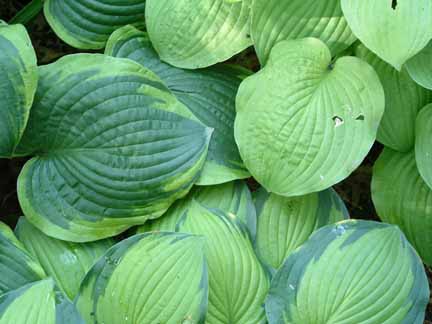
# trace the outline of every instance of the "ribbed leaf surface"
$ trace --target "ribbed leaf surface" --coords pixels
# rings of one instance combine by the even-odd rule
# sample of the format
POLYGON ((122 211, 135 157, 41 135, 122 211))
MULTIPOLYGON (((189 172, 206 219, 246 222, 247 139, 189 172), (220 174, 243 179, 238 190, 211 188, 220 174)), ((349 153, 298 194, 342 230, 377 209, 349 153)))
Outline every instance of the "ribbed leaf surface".
POLYGON ((18 180, 18 194, 22 208, 29 221, 45 233, 60 239, 79 242, 95 240, 114 235, 134 225, 142 224, 148 219, 160 217, 175 200, 184 196, 196 180, 205 161, 211 130, 195 120, 191 113, 171 95, 169 91, 155 75, 138 64, 126 59, 114 58, 97 54, 78 54, 65 57, 54 63, 40 68, 41 79, 27 129, 20 147, 21 152, 37 154, 23 168, 18 180))
POLYGON ((419 172, 426 184, 432 189, 432 122, 432 104, 429 104, 421 110, 417 117, 416 124, 416 132, 415 155, 416 161, 419 172))
POLYGON ((367 49, 363 44, 356 48, 356 56, 366 61, 374 68, 378 75, 383 86, 385 95, 385 111, 378 130, 377 139, 383 144, 395 150, 403 152, 409 151, 413 148, 415 140, 415 121, 419 110, 432 100, 432 92, 425 89, 416 84, 411 78, 405 69, 398 71, 367 49))
POLYGON ((251 0, 234 1, 220 0, 146 0, 146 27, 153 45, 163 61, 178 67, 193 69, 209 66, 226 60, 251 45, 250 30, 250 12, 251 0))
POLYGON ((9 25, 3 24, 0 20, 0 96, 1 100, 0 107, 0 157, 11 157, 20 140, 27 122, 37 85, 37 77, 36 56, 29 37, 25 29, 22 25, 9 25))
POLYGON ((374 142, 379 124, 384 111, 384 93, 376 72, 366 63, 355 57, 342 57, 332 64, 330 52, 323 42, 313 38, 299 40, 283 41, 274 46, 267 65, 258 73, 244 80, 241 85, 237 97, 237 114, 235 122, 235 138, 245 165, 258 182, 270 192, 285 196, 297 196, 323 190, 344 179, 359 166, 374 142))
POLYGON ((5 224, 0 222, 0 295, 19 288, 25 285, 42 279, 46 277, 45 273, 40 265, 17 239, 11 229, 5 224))
POLYGON ((71 46, 82 49, 100 49, 104 47, 107 40, 112 32, 118 28, 128 24, 144 25, 144 20, 145 0, 46 0, 44 3, 44 11, 46 19, 57 35, 60 38, 71 46))
POLYGON ((197 184, 204 185, 212 185, 249 177, 250 175, 243 165, 234 138, 233 126, 235 117, 235 99, 238 88, 244 76, 248 71, 235 66, 219 65, 205 69, 195 70, 185 70, 174 67, 161 61, 152 46, 146 33, 140 31, 132 26, 126 26, 113 33, 108 41, 105 53, 112 56, 132 59, 140 64, 156 73, 164 82, 178 100, 188 107, 201 122, 215 130, 212 137, 206 162, 197 184))
POLYGON ((306 37, 314 37, 318 38, 328 45, 333 55, 341 52, 353 43, 356 39, 343 16, 339 0, 254 0, 252 7, 252 36, 257 54, 263 66, 267 60, 271 50, 276 43, 282 40, 295 39, 306 37))
POLYGON ((432 37, 432 3, 428 0, 404 1, 364 0, 360 1, 356 0, 341 0, 342 9, 345 17, 349 25, 353 32, 363 44, 382 59, 390 64, 398 70, 401 70, 402 65, 426 46, 432 37))
POLYGON ((432 191, 424 181, 420 175, 416 165, 415 156, 413 151, 405 154, 396 152, 386 148, 374 166, 372 184, 372 198, 378 214, 381 219, 386 222, 398 225, 404 232, 407 237, 416 249, 426 264, 432 266, 432 211, 431 207, 432 203, 432 191))
POLYGON ((234 323, 238 324, 265 323, 265 318, 263 303, 269 285, 267 276, 255 254, 247 231, 234 215, 226 214, 216 211, 212 211, 195 202, 188 212, 180 222, 179 231, 205 236, 205 253, 209 270, 209 302, 206 323, 213 324, 234 323))
POLYGON ((406 67, 408 72, 415 82, 416 82, 423 87, 428 89, 432 89, 432 42, 429 42, 428 45, 406 63, 406 67))
POLYGON ((266 302, 266 311, 270 324, 279 323, 301 324, 308 323, 380 324, 401 323, 422 324, 425 314, 425 310, 429 297, 427 278, 422 264, 417 254, 396 226, 368 221, 346 221, 333 225, 329 225, 319 230, 299 249, 289 257, 273 279, 270 292, 266 302))
POLYGON ((257 194, 255 201, 257 209, 257 232, 256 247, 257 253, 265 263, 269 266, 271 270, 276 270, 282 265, 284 260, 297 248, 304 243, 315 230, 326 225, 334 223, 342 220, 348 218, 348 212, 343 202, 333 189, 329 189, 321 192, 293 198, 290 198, 267 193, 265 190, 260 190, 257 194))
POLYGON ((241 181, 237 181, 215 186, 194 187, 186 197, 175 202, 162 217, 145 223, 144 225, 138 228, 138 232, 161 231, 175 231, 178 223, 182 217, 193 205, 196 202, 211 209, 218 209, 228 214, 233 215, 247 227, 252 238, 255 238, 256 228, 256 215, 255 208, 253 204, 251 194, 246 184, 241 181))
POLYGON ((77 301, 77 305, 84 317, 87 324, 98 323, 112 324, 127 323, 181 323, 189 321, 193 323, 202 323, 205 315, 207 300, 207 273, 203 245, 203 238, 184 234, 170 233, 160 233, 156 234, 139 234, 119 243, 109 250, 105 255, 90 271, 83 283, 77 301))
POLYGON ((110 247, 115 243, 110 239, 100 240, 95 242, 85 243, 75 243, 58 240, 50 237, 44 234, 26 220, 21 217, 15 231, 20 241, 34 258, 40 263, 50 277, 54 279, 59 287, 70 300, 73 300, 78 292, 82 280, 88 271, 99 258, 110 247))

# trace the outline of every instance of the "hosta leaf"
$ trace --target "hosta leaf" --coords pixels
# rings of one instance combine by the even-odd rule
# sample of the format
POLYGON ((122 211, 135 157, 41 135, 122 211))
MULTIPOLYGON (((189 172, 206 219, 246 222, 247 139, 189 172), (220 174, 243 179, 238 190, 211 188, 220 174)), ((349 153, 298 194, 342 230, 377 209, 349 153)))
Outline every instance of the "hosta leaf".
POLYGON ((5 224, 0 222, 0 295, 19 288, 29 283, 41 280, 46 277, 44 270, 40 266, 24 247, 21 242, 19 242, 10 228, 5 224))
POLYGON ((22 217, 17 225, 16 232, 18 237, 32 256, 39 262, 46 271, 48 275, 55 279, 58 286, 72 301, 78 292, 82 280, 87 272, 100 256, 104 254, 108 248, 114 244, 114 240, 108 239, 82 244, 63 241, 49 237, 44 234, 22 217))
POLYGON ((204 256, 203 239, 196 236, 174 233, 160 233, 156 234, 142 234, 134 236, 117 244, 107 252, 105 256, 90 271, 83 282, 77 301, 77 306, 86 320, 86 324, 97 323, 113 324, 126 323, 181 323, 188 320, 194 323, 201 323, 204 319, 207 302, 207 268, 204 256))
POLYGON ((180 221, 178 231, 201 235, 206 237, 205 252, 209 270, 209 293, 208 310, 205 322, 211 324, 234 323, 238 324, 265 323, 265 317, 263 303, 268 290, 268 279, 254 252, 247 231, 234 215, 226 214, 216 210, 209 210, 195 201, 184 217, 180 221))
POLYGON ((343 202, 333 189, 329 189, 321 192, 298 197, 290 198, 267 193, 265 190, 261 190, 257 193, 255 201, 257 209, 257 232, 256 247, 257 253, 266 264, 273 270, 278 269, 286 258, 297 248, 304 243, 315 230, 326 225, 348 218, 348 212, 343 202))
POLYGON ((416 161, 419 172, 426 184, 432 189, 432 137, 431 139, 432 131, 432 104, 429 104, 421 110, 417 117, 416 124, 416 132, 415 155, 416 161))
POLYGON ((0 107, 0 157, 11 157, 23 133, 25 128, 36 89, 38 76, 37 77, 36 56, 29 37, 25 29, 22 25, 10 25, 2 24, 0 20, 0 96, 1 100, 0 107))
POLYGON ((356 39, 348 26, 341 9, 339 0, 254 0, 252 7, 252 36, 257 54, 262 64, 266 62, 271 50, 276 43, 282 40, 294 39, 306 37, 315 37, 320 39, 329 46, 332 53, 336 54, 341 52, 352 44, 356 39))
POLYGON ((377 138, 383 144, 397 151, 406 152, 411 150, 414 145, 415 139, 415 121, 419 110, 432 100, 432 93, 416 84, 411 78, 405 69, 398 71, 370 51, 365 46, 361 45, 356 48, 356 56, 357 56, 372 65, 377 73, 383 86, 385 95, 385 111, 378 131, 377 138))
POLYGON ((255 238, 256 228, 256 215, 255 208, 252 201, 251 194, 245 182, 241 181, 236 181, 214 186, 194 187, 186 197, 175 202, 162 217, 147 222, 137 230, 138 232, 161 231, 175 231, 177 224, 183 215, 192 207, 195 201, 211 209, 218 209, 228 214, 233 215, 246 225, 252 237, 255 238))
POLYGON ((414 152, 407 153, 403 154, 386 148, 376 163, 373 170, 372 189, 372 198, 378 214, 381 219, 386 222, 398 225, 403 231, 412 244, 417 250, 425 263, 432 266, 432 191, 423 180, 417 169, 414 152))
POLYGON ((312 38, 298 40, 282 41, 273 48, 268 63, 260 72, 248 78, 241 84, 237 98, 237 116, 235 122, 235 136, 243 161, 250 172, 267 191, 286 196, 296 196, 323 190, 344 179, 359 165, 367 154, 375 139, 378 126, 384 110, 384 93, 377 75, 369 65, 354 57, 342 57, 332 64, 330 51, 320 40, 312 38))
POLYGON ((23 287, 0 296, 0 324, 84 324, 81 317, 77 312, 75 308, 70 302, 62 300, 62 297, 55 292, 54 287, 54 282, 50 279, 40 281, 23 286, 23 287))
POLYGON ((421 51, 407 62, 406 67, 408 72, 415 82, 416 82, 423 87, 428 89, 432 89, 432 42, 429 42, 427 46, 421 51))
POLYGON ((175 200, 184 196, 198 177, 206 156, 211 130, 190 118, 191 113, 174 98, 154 74, 130 60, 110 57, 97 54, 78 54, 65 57, 54 63, 40 68, 41 78, 32 112, 20 148, 24 152, 35 152, 36 156, 25 165, 18 179, 18 194, 21 206, 28 220, 46 234, 60 239, 79 242, 94 240, 115 235, 134 225, 142 224, 148 219, 160 217, 175 200))
POLYGON ((289 257, 273 279, 269 295, 266 301, 266 310, 269 323, 290 323, 294 324, 311 323, 339 323, 352 324, 365 323, 372 324, 395 323, 406 323, 419 324, 423 323, 425 310, 429 297, 428 285, 423 266, 417 254, 396 226, 368 221, 346 221, 333 225, 329 225, 319 230, 298 250, 289 257))
POLYGON ((144 25, 145 0, 46 0, 44 3, 44 14, 49 24, 60 38, 71 46, 82 49, 100 49, 104 47, 107 40, 112 32, 118 28, 128 24, 144 25))
POLYGON ((196 184, 211 185, 249 177, 250 175, 243 165, 234 138, 233 127, 235 116, 235 98, 239 85, 247 71, 234 66, 220 65, 200 70, 183 70, 162 62, 153 48, 146 33, 140 31, 132 26, 126 26, 113 33, 108 42, 105 53, 112 56, 128 58, 137 62, 156 73, 165 83, 179 101, 186 105, 200 121, 206 125, 215 129, 209 147, 208 156, 201 175, 196 184))
POLYGON ((346 19, 353 32, 360 40, 363 44, 382 59, 390 64, 398 70, 401 70, 402 65, 426 46, 429 41, 432 37, 432 3, 428 0, 407 1, 361 0, 341 0, 342 9, 346 19))
POLYGON ((146 25, 151 41, 162 60, 178 67, 194 69, 209 66, 226 60, 248 47, 252 44, 249 33, 251 0, 234 1, 218 0, 146 0, 146 25))

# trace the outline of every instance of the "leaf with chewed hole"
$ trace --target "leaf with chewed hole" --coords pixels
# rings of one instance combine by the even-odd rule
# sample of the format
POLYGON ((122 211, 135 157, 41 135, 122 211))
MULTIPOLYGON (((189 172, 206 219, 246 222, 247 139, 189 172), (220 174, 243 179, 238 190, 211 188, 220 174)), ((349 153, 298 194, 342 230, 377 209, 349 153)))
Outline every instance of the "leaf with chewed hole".
POLYGON ((415 139, 415 121, 419 110, 432 100, 432 92, 425 89, 415 83, 411 78, 405 69, 398 71, 370 51, 363 45, 359 45, 356 49, 356 56, 366 61, 374 68, 378 75, 383 86, 385 95, 385 109, 383 117, 378 130, 377 140, 388 147, 398 151, 405 152, 410 151, 414 145, 415 139))
POLYGON ((88 324, 104 323, 108 324, 131 323, 182 323, 187 320, 193 323, 202 323, 206 313, 208 291, 207 270, 204 254, 204 239, 198 236, 176 233, 161 233, 139 234, 122 241, 110 249, 103 258, 99 260, 89 272, 83 282, 76 304, 88 324))
POLYGON ((326 226, 314 233, 308 241, 287 259, 274 278, 266 302, 266 311, 269 324, 338 323, 351 324, 366 323, 370 324, 399 323, 422 324, 425 316, 425 311, 429 298, 428 281, 421 260, 397 226, 369 221, 356 221, 352 220, 326 226))
POLYGON ((175 98, 156 75, 131 60, 96 54, 78 54, 66 56, 55 62, 40 68, 40 81, 28 125, 19 148, 20 153, 37 155, 25 164, 18 179, 18 195, 22 209, 28 220, 46 234, 64 240, 80 242, 97 240, 117 234, 134 225, 143 224, 146 220, 160 217, 174 201, 186 195, 198 177, 205 161, 212 130, 197 121, 190 111, 175 98))
POLYGON ((377 0, 341 0, 342 9, 345 17, 352 31, 366 47, 376 54, 382 59, 390 64, 395 68, 400 71, 404 63, 423 49, 432 38, 432 2, 428 0, 419 0, 413 1, 399 0, 394 6, 391 1, 377 0))
POLYGON ((324 190, 349 176, 361 163, 368 153, 375 140, 378 127, 384 111, 384 92, 376 72, 366 63, 356 57, 342 57, 332 64, 330 50, 318 39, 308 38, 300 40, 282 41, 275 46, 265 67, 259 72, 243 81, 238 92, 236 104, 237 112, 235 123, 235 138, 245 165, 257 181, 268 191, 284 196, 297 196, 324 190))

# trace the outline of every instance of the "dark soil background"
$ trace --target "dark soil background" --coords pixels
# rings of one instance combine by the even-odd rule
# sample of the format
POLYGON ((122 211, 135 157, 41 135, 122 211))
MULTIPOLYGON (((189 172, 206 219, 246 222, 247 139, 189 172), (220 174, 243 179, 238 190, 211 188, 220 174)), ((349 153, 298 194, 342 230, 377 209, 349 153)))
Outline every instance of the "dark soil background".
MULTIPOLYGON (((360 167, 347 179, 335 186, 336 190, 343 199, 349 211, 352 218, 374 220, 379 220, 373 205, 371 198, 370 185, 373 165, 382 150, 382 146, 377 142, 360 167)), ((17 220, 22 214, 18 201, 16 191, 16 183, 18 175, 26 159, 16 159, 10 160, 4 159, 0 159, 0 220, 14 227, 17 220)), ((26 25, 36 51, 40 65, 49 63, 64 55, 79 52, 79 51, 62 42, 53 32, 48 25, 42 14, 39 14, 36 18, 26 25)), ((8 21, 30 1, 26 0, 0 0, 0 20, 8 21)), ((247 67, 256 71, 259 67, 257 59, 252 50, 248 50, 232 59, 231 61, 247 67)), ((432 297, 427 311, 425 324, 432 324, 432 297)), ((426 269, 429 278, 429 282, 432 290, 432 270, 426 269)), ((254 181, 249 181, 252 190, 256 189, 257 185, 254 181)))

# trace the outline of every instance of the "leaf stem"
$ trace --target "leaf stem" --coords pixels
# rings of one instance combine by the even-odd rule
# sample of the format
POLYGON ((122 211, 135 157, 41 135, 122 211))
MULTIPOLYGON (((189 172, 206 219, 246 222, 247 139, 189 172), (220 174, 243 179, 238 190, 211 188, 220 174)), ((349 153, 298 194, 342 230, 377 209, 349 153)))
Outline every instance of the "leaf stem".
POLYGON ((9 22, 11 24, 25 24, 29 22, 35 17, 36 17, 41 10, 43 6, 43 1, 45 0, 33 0, 28 4, 13 17, 9 22))

